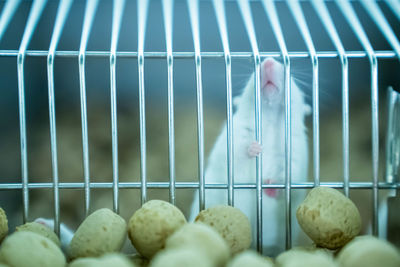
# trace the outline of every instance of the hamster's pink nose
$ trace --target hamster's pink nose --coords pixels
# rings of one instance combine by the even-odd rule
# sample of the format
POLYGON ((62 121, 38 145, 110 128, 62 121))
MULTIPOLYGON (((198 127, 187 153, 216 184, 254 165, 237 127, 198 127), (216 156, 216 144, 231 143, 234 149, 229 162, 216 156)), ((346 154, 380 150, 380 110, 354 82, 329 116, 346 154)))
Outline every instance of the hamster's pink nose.
POLYGON ((277 84, 276 61, 271 58, 267 58, 269 59, 264 60, 262 67, 261 75, 262 89, 263 92, 266 97, 270 97, 277 94, 278 90, 277 84))
POLYGON ((275 69, 274 64, 275 66, 275 62, 273 59, 269 58, 265 60, 262 67, 262 79, 264 87, 268 82, 270 82, 274 83, 275 77, 274 78, 275 69))
POLYGON ((267 69, 268 69, 272 68, 274 64, 274 60, 269 58, 270 59, 266 59, 264 64, 264 68, 267 69))

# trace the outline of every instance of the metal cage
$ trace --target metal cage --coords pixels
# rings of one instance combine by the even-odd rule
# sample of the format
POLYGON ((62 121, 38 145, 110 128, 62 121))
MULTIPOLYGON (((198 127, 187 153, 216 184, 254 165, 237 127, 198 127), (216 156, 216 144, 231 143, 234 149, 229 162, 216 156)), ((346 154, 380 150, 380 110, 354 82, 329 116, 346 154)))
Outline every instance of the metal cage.
MULTIPOLYGON (((142 204, 148 200, 148 189, 168 189, 170 202, 176 204, 176 189, 199 189, 200 209, 205 208, 205 189, 222 189, 228 196, 228 204, 234 204, 233 191, 241 188, 254 189, 257 202, 257 246, 262 249, 262 190, 268 188, 284 189, 286 202, 286 248, 291 247, 291 189, 309 189, 319 185, 342 189, 348 197, 350 189, 372 189, 372 227, 374 236, 378 234, 378 191, 400 188, 398 177, 379 183, 379 149, 383 146, 379 141, 379 122, 380 118, 378 110, 378 62, 400 59, 400 44, 398 39, 400 14, 400 4, 397 0, 352 2, 341 0, 327 3, 317 0, 306 3, 297 1, 275 2, 271 0, 255 1, 242 0, 226 2, 219 0, 207 2, 213 9, 219 36, 215 37, 221 42, 222 51, 204 51, 201 47, 200 14, 199 7, 206 2, 192 1, 176 1, 175 5, 184 6, 193 39, 192 47, 187 52, 173 49, 174 36, 179 34, 174 27, 174 1, 161 1, 165 47, 163 51, 146 51, 145 40, 151 33, 145 31, 150 12, 148 0, 136 1, 136 13, 128 13, 125 0, 112 1, 111 45, 109 50, 87 50, 88 44, 98 7, 105 3, 97 0, 86 0, 79 50, 57 50, 68 18, 78 13, 72 0, 61 0, 58 4, 40 0, 21 4, 20 0, 9 0, 2 4, 0 22, 0 41, 12 33, 6 31, 15 21, 21 5, 29 6, 29 11, 19 48, 5 49, 0 45, 0 59, 7 57, 17 61, 19 129, 21 166, 20 181, 0 182, 0 191, 16 190, 22 192, 23 222, 29 220, 29 191, 46 187, 53 190, 55 230, 59 234, 60 216, 59 189, 84 189, 84 207, 86 216, 94 200, 91 196, 91 190, 99 188, 113 189, 113 210, 119 212, 119 194, 121 189, 139 189, 142 204), (285 87, 285 140, 286 150, 285 165, 286 183, 279 185, 262 184, 260 158, 257 157, 257 184, 235 184, 233 174, 233 142, 232 117, 234 110, 232 102, 232 59, 250 59, 253 71, 259 74, 261 58, 270 57, 283 59, 286 80, 290 79, 292 61, 298 59, 308 59, 312 67, 312 171, 313 181, 299 184, 292 183, 290 163, 292 157, 290 104, 291 90, 288 81, 285 87), (54 61, 59 58, 71 58, 76 61, 79 71, 80 105, 83 170, 81 182, 60 182, 55 103, 54 61), (87 68, 86 60, 92 58, 109 59, 112 157, 113 175, 109 182, 93 182, 90 175, 86 83, 85 73, 87 68), (227 128, 228 182, 223 184, 209 184, 204 181, 205 156, 202 61, 213 58, 224 60, 227 128), (52 182, 31 182, 28 169, 26 95, 25 84, 32 82, 26 78, 26 58, 47 58, 48 109, 50 126, 52 182), (194 182, 176 182, 174 99, 174 62, 180 59, 191 59, 195 72, 197 124, 198 174, 194 182), (349 131, 349 59, 368 59, 370 73, 369 92, 371 101, 372 161, 364 164, 372 165, 372 182, 355 182, 350 180, 349 131), (165 59, 167 69, 167 85, 169 178, 161 182, 148 182, 146 146, 146 102, 145 63, 152 59, 165 59), (342 96, 341 107, 342 145, 342 182, 320 182, 320 78, 319 65, 325 58, 340 61, 340 80, 342 96), (137 60, 138 80, 131 81, 138 89, 140 141, 140 182, 120 182, 118 163, 117 84, 116 80, 118 60, 125 58, 137 60), (232 51, 225 6, 229 4, 237 6, 247 36, 243 37, 250 45, 250 51, 232 51), (252 13, 255 3, 264 12, 278 45, 279 51, 268 51, 259 46, 252 13), (41 30, 37 27, 46 5, 58 6, 51 24, 53 28, 48 49, 29 50, 32 37, 41 30), (292 52, 288 49, 281 23, 286 17, 276 9, 278 4, 291 12, 286 13, 297 26, 296 30, 300 37, 299 42, 304 42, 306 49, 292 52), (137 49, 122 51, 117 49, 124 16, 134 16, 137 23, 137 49), (305 12, 305 8, 317 15, 319 24, 329 36, 334 49, 321 51, 317 49, 309 28, 309 18, 305 12), (336 25, 339 18, 332 18, 328 5, 337 9, 361 46, 361 50, 346 50, 336 25), (390 46, 383 50, 374 48, 364 27, 377 27, 390 46), (376 25, 363 25, 359 18, 361 9, 376 25), (396 18, 395 29, 390 25, 382 8, 396 18)), ((256 99, 256 140, 260 140, 261 133, 260 108, 260 94, 256 99)), ((392 134, 387 143, 393 143, 400 137, 392 134)), ((387 164, 395 166, 395 159, 386 159, 387 164)), ((258 78, 255 83, 259 92, 260 82, 258 78)))

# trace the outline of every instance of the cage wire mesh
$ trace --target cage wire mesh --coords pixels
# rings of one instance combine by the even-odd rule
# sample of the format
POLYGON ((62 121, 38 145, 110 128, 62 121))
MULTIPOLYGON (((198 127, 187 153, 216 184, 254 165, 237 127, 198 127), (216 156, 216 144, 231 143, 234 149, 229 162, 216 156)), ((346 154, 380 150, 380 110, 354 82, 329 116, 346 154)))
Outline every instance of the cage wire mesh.
MULTIPOLYGON (((292 247, 293 217, 292 193, 301 190, 306 191, 318 185, 340 189, 357 203, 363 218, 363 232, 371 231, 375 236, 383 231, 379 209, 389 194, 393 195, 398 188, 399 138, 398 104, 391 104, 398 95, 387 100, 387 87, 399 88, 400 32, 400 4, 397 0, 379 1, 261 1, 124 1, 82 1, 10 0, 1 2, 0 30, 1 126, 0 137, 1 205, 9 215, 11 227, 39 217, 54 217, 57 234, 62 221, 74 227, 93 210, 108 206, 128 219, 135 209, 149 199, 165 199, 181 208, 188 217, 194 194, 199 198, 199 210, 207 207, 207 190, 216 189, 227 197, 225 204, 235 205, 235 191, 249 189, 254 197, 254 244, 261 252, 263 241, 263 225, 268 218, 263 215, 263 189, 279 189, 285 197, 281 211, 284 216, 284 248, 292 247), (307 97, 313 113, 306 119, 310 155, 307 181, 296 183, 291 181, 292 140, 290 82, 285 83, 285 130, 282 136, 286 151, 284 159, 285 178, 283 183, 266 184, 262 178, 262 158, 257 155, 254 167, 257 180, 245 184, 235 182, 234 148, 235 141, 233 119, 235 108, 233 99, 240 94, 251 74, 255 73, 255 92, 260 92, 260 64, 268 56, 283 62, 285 81, 294 76, 307 97), (205 177, 207 158, 223 125, 227 125, 227 180, 223 183, 209 183, 205 177)), ((256 94, 254 141, 260 141, 262 134, 260 94, 256 94)))

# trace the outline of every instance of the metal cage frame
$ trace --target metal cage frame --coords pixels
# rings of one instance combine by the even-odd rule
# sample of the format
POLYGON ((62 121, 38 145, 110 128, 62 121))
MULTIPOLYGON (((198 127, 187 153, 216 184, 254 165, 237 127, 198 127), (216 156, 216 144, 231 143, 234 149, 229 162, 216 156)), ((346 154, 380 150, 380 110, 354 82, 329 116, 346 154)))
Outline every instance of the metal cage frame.
MULTIPOLYGON (((362 5, 376 24, 391 46, 392 50, 374 51, 349 0, 335 0, 337 5, 365 51, 346 51, 324 2, 320 0, 312 0, 312 5, 325 29, 329 34, 336 51, 316 51, 299 0, 289 0, 287 4, 295 20, 308 51, 291 52, 287 50, 274 2, 270 0, 263 0, 262 3, 280 48, 280 52, 264 52, 259 50, 248 0, 237 0, 251 46, 251 52, 231 52, 229 46, 223 0, 214 0, 213 4, 224 52, 202 52, 200 46, 198 1, 187 1, 194 46, 194 52, 183 52, 173 51, 171 26, 173 14, 173 1, 167 0, 162 1, 165 28, 166 52, 144 51, 145 29, 138 36, 138 50, 126 52, 117 51, 117 46, 125 0, 114 0, 113 5, 111 46, 110 51, 87 51, 87 45, 99 0, 87 0, 82 31, 79 51, 58 51, 57 46, 73 0, 60 0, 49 50, 27 50, 47 0, 34 0, 29 15, 19 50, 0 50, 0 57, 15 57, 17 61, 21 162, 21 183, 0 183, 0 190, 22 190, 23 202, 23 222, 29 218, 29 190, 37 188, 52 188, 54 192, 54 208, 55 230, 59 234, 60 216, 59 189, 84 189, 86 216, 89 212, 91 200, 90 193, 92 188, 113 188, 113 210, 119 212, 119 189, 128 188, 140 188, 142 204, 147 201, 147 188, 169 188, 170 203, 175 203, 175 188, 199 188, 200 209, 204 209, 205 189, 216 188, 226 189, 228 194, 228 204, 234 205, 233 191, 239 189, 256 189, 257 207, 257 243, 259 251, 262 246, 262 189, 275 188, 285 189, 286 208, 286 247, 291 248, 291 188, 310 188, 321 186, 344 189, 345 195, 349 196, 349 189, 373 189, 373 234, 378 235, 378 189, 400 189, 400 182, 378 182, 379 141, 378 136, 378 60, 400 58, 400 43, 384 16, 379 6, 373 1, 361 1, 362 5), (256 184, 235 184, 233 174, 232 88, 231 67, 231 58, 254 58, 254 73, 260 74, 260 64, 263 57, 283 57, 285 80, 285 183, 280 185, 263 184, 261 179, 262 167, 262 155, 256 157, 256 184), (58 179, 58 167, 53 67, 55 57, 64 57, 77 58, 79 69, 84 176, 84 181, 79 183, 60 183, 58 179), (109 58, 110 62, 113 181, 106 183, 95 183, 90 181, 90 175, 87 120, 85 69, 85 60, 89 57, 109 58), (227 106, 227 129, 228 181, 224 184, 206 184, 204 178, 204 135, 202 77, 202 58, 225 58, 227 106), (24 63, 26 57, 47 57, 48 91, 48 101, 50 128, 52 169, 52 183, 29 183, 27 148, 24 77, 24 63), (319 123, 319 61, 323 58, 336 58, 340 60, 342 73, 342 124, 343 182, 320 182, 319 123), (198 177, 199 182, 175 182, 174 102, 173 61, 178 58, 187 58, 194 59, 197 91, 198 177), (146 172, 146 130, 144 64, 148 58, 167 58, 168 81, 169 182, 148 182, 146 172), (349 171, 349 107, 348 58, 368 58, 371 72, 372 149, 373 182, 350 182, 349 171), (138 59, 140 128, 140 153, 141 163, 140 182, 119 182, 118 165, 118 148, 116 98, 116 66, 118 58, 134 58, 138 59), (292 58, 310 58, 312 65, 313 176, 315 181, 296 184, 291 182, 291 112, 290 63, 292 58)), ((5 4, 0 17, 0 41, 20 3, 19 0, 9 0, 5 4)), ((262 141, 261 122, 260 77, 255 74, 256 94, 255 118, 256 140, 262 141)), ((146 29, 149 0, 137 1, 137 19, 139 28, 146 29)), ((389 0, 385 2, 400 21, 400 3, 395 0, 389 0)))

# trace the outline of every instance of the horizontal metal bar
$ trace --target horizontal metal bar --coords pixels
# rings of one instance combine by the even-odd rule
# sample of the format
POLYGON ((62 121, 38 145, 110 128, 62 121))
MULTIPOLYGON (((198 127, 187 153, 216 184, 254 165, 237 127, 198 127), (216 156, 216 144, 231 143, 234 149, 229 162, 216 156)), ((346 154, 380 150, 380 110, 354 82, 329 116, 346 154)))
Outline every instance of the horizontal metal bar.
MULTIPOLYGON (((110 51, 85 51, 85 57, 104 57, 109 58, 110 54, 110 51)), ((317 58, 335 58, 339 57, 339 53, 335 51, 321 51, 316 53, 317 58)), ((395 52, 390 50, 380 50, 375 52, 377 58, 395 58, 396 56, 395 52)), ((345 54, 348 58, 363 58, 367 57, 367 53, 364 51, 346 51, 345 54)), ((224 58, 224 52, 201 52, 200 54, 202 58, 224 58)), ((167 52, 144 52, 144 58, 167 58, 167 52)), ((56 51, 54 56, 63 57, 76 57, 79 55, 79 51, 56 51)), ((48 55, 48 50, 27 50, 24 56, 42 56, 44 57, 48 55)), ((253 52, 231 52, 230 54, 232 58, 254 58, 253 52)), ((311 53, 303 51, 296 51, 294 52, 288 52, 289 57, 294 58, 309 58, 311 53)), ((174 59, 185 58, 195 58, 195 52, 173 52, 174 59)), ((119 51, 115 53, 117 57, 126 58, 138 58, 138 52, 127 52, 119 51)), ((0 56, 18 56, 18 50, 0 50, 0 56)), ((260 57, 281 57, 281 52, 260 52, 260 57)))
MULTIPOLYGON (((373 189, 373 182, 352 182, 348 185, 350 189, 373 189)), ((199 189, 199 182, 175 182, 176 188, 183 189, 199 189)), ((147 189, 169 189, 170 183, 168 182, 147 182, 147 189)), ((141 189, 141 182, 120 182, 117 186, 121 189, 141 189)), ((59 183, 59 189, 84 189, 84 185, 83 181, 78 183, 59 183)), ((53 183, 28 183, 28 189, 49 189, 53 188, 53 183)), ((113 182, 90 182, 90 188, 111 189, 113 186, 113 182)), ((0 190, 15 190, 22 189, 22 183, 2 183, 0 186, 0 190)), ((339 189, 344 189, 344 182, 321 182, 320 187, 329 187, 339 189)), ((400 188, 400 183, 393 183, 381 182, 377 185, 379 189, 396 189, 400 188)), ((306 189, 310 189, 314 188, 314 182, 306 182, 304 183, 293 183, 290 188, 306 189)), ((228 189, 228 184, 224 183, 207 183, 204 185, 206 189, 228 189)), ((254 183, 239 183, 233 185, 234 189, 257 189, 257 185, 254 183)), ((282 184, 263 184, 262 189, 284 189, 286 185, 282 184)))

